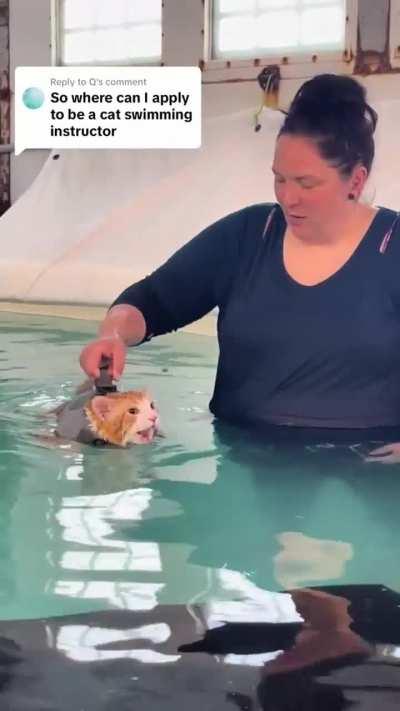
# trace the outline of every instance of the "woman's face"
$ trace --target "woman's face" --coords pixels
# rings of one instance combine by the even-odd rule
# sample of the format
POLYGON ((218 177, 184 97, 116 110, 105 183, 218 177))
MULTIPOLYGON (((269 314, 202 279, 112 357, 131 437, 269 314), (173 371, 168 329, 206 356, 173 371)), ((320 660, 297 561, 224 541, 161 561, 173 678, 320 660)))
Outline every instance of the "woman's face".
POLYGON ((284 213, 288 226, 293 233, 305 238, 318 236, 320 230, 328 224, 336 224, 344 209, 349 206, 348 196, 354 183, 354 171, 350 178, 345 178, 321 156, 317 147, 310 138, 283 134, 277 141, 272 169, 275 177, 275 193, 284 213))

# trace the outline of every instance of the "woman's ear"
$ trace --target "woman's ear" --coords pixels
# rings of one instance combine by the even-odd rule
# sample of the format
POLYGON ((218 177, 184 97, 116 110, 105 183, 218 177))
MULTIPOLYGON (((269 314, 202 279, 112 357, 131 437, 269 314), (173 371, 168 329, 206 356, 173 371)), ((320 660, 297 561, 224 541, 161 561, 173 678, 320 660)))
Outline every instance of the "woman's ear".
POLYGON ((360 164, 354 169, 351 181, 351 187, 350 192, 354 195, 354 199, 358 199, 364 188, 366 182, 368 178, 368 174, 366 168, 360 164))
POLYGON ((109 399, 105 396, 94 396, 91 401, 91 407, 95 415, 101 420, 106 420, 108 417, 112 409, 112 405, 109 399))

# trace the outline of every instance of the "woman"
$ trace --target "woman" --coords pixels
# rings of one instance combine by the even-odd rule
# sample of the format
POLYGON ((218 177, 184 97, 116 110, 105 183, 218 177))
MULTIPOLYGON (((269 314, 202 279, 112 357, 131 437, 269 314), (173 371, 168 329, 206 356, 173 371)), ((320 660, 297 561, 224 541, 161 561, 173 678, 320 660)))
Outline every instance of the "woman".
MULTIPOLYGON (((319 439, 332 432, 351 437, 400 441, 400 292, 397 265, 400 248, 400 225, 395 211, 363 205, 359 199, 371 169, 374 153, 373 135, 378 115, 366 102, 365 91, 353 78, 322 74, 305 83, 296 94, 277 138, 273 167, 277 204, 254 204, 217 221, 183 247, 151 275, 126 289, 115 301, 100 328, 99 337, 83 349, 80 363, 87 374, 96 378, 101 357, 110 358, 112 375, 117 379, 123 371, 126 347, 184 326, 219 306, 218 329, 220 352, 215 388, 209 408, 217 417, 235 423, 280 431, 314 431, 319 439)), ((381 448, 376 453, 385 455, 393 449, 381 448)))

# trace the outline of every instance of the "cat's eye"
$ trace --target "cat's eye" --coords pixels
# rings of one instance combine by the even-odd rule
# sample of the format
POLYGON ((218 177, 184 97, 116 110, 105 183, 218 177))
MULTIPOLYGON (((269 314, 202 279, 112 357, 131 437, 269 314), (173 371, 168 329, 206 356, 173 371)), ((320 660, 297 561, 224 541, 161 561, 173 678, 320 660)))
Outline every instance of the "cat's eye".
POLYGON ((129 414, 133 414, 134 415, 139 414, 139 409, 135 407, 128 409, 129 414))
POLYGON ((155 403, 153 402, 151 402, 150 405, 151 409, 156 409, 155 407, 155 403))

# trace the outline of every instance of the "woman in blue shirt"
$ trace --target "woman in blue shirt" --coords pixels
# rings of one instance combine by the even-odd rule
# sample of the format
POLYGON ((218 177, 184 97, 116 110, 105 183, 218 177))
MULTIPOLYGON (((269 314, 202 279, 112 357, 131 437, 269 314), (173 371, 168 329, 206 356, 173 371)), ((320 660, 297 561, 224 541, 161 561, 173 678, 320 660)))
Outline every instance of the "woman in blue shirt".
MULTIPOLYGON (((330 433, 369 440, 400 441, 400 286, 397 267, 400 244, 400 227, 397 213, 388 209, 370 207, 359 200, 372 166, 377 113, 367 104, 364 88, 350 77, 322 74, 306 82, 296 94, 278 135, 273 163, 277 204, 254 204, 217 221, 189 242, 153 273, 126 289, 114 302, 100 328, 98 338, 83 349, 80 362, 87 375, 97 377, 101 357, 110 358, 110 373, 118 380, 124 368, 126 347, 190 324, 218 305, 218 335, 220 351, 215 387, 210 408, 217 418, 270 431, 313 432, 318 440, 330 433)), ((377 449, 373 459, 396 460, 400 444, 377 449)))

